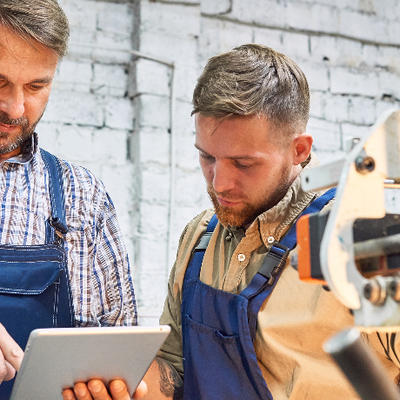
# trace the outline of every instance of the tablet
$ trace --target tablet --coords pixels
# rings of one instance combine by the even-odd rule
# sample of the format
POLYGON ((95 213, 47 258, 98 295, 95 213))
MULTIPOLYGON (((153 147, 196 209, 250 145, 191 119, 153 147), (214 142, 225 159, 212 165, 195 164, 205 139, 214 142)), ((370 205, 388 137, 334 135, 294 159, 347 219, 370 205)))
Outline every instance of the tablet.
POLYGON ((32 331, 28 340, 23 361, 16 378, 10 400, 30 400, 34 399, 47 400, 62 399, 62 388, 72 387, 75 382, 88 380, 95 377, 100 378, 106 383, 115 378, 122 378, 126 381, 130 393, 132 394, 150 365, 160 347, 170 332, 170 327, 161 325, 156 327, 108 327, 36 329, 32 331))

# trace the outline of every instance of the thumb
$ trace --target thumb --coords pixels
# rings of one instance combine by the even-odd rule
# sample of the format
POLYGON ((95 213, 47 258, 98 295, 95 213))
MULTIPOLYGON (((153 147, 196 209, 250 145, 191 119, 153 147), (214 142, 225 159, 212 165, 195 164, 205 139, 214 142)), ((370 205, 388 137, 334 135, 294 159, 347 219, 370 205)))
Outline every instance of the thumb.
POLYGON ((148 388, 146 382, 142 380, 139 384, 134 394, 133 399, 142 399, 148 392, 148 388))

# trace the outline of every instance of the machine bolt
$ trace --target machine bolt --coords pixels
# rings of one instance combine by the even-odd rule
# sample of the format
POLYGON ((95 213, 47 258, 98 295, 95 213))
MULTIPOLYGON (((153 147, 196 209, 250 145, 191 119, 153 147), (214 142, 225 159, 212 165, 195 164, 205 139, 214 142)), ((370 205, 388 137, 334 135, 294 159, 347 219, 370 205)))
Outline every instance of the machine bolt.
POLYGON ((398 278, 393 278, 395 279, 391 280, 388 286, 388 293, 395 301, 400 302, 400 279, 398 278))
POLYGON ((371 172, 375 169, 375 162, 373 158, 369 156, 359 156, 355 159, 355 163, 356 169, 359 173, 365 174, 371 172))
POLYGON ((376 278, 368 281, 364 286, 363 291, 364 297, 368 300, 373 304, 377 305, 381 305, 385 302, 387 294, 385 282, 381 282, 376 278))

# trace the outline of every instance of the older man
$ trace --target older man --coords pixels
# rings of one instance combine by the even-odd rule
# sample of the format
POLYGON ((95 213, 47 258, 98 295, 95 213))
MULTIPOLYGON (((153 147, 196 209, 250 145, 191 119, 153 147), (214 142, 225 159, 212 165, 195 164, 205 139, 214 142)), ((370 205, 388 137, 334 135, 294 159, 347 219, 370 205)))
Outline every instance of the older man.
MULTIPOLYGON (((31 330, 38 327, 118 325, 131 325, 136 323, 136 310, 131 272, 126 251, 122 241, 113 204, 102 183, 87 170, 59 159, 39 148, 35 128, 45 110, 57 65, 66 51, 69 29, 66 17, 56 0, 1 0, 0 5, 0 194, 1 198, 0 217, 0 322, 20 346, 24 347, 31 330)), ((11 377, 18 366, 22 353, 1 329, 0 335, 3 339, 0 345, 0 382, 11 377)), ((5 399, 10 388, 4 383, 0 387, 0 398, 5 399)))

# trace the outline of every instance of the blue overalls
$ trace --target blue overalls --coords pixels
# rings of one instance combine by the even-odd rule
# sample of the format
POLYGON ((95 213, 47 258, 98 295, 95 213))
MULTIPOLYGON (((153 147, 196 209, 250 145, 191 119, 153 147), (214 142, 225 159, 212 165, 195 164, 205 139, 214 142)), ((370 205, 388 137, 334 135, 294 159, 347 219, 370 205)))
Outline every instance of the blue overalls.
MULTIPOLYGON (((199 278, 204 253, 218 220, 214 215, 194 252, 186 272, 183 285, 182 315, 184 382, 184 400, 254 400, 265 399, 272 400, 272 396, 268 388, 258 364, 253 342, 255 337, 258 311, 266 299, 271 293, 284 267, 288 254, 296 245, 296 230, 295 223, 279 243, 274 243, 266 256, 260 269, 255 275, 248 286, 240 294, 234 294, 213 288, 201 282, 199 278)), ((302 215, 319 211, 334 197, 335 189, 331 189, 322 196, 316 199, 303 211, 302 215)))
MULTIPOLYGON (((30 333, 34 328, 65 327, 73 326, 74 316, 67 267, 66 253, 63 244, 63 235, 67 233, 64 203, 64 195, 61 172, 61 167, 57 158, 41 148, 41 155, 49 175, 49 185, 52 214, 46 224, 46 242, 42 245, 21 246, 17 245, 0 245, 0 321, 15 340, 24 349, 30 333)), ((3 382, 0 386, 0 400, 6 400, 10 397, 13 381, 3 382)))

